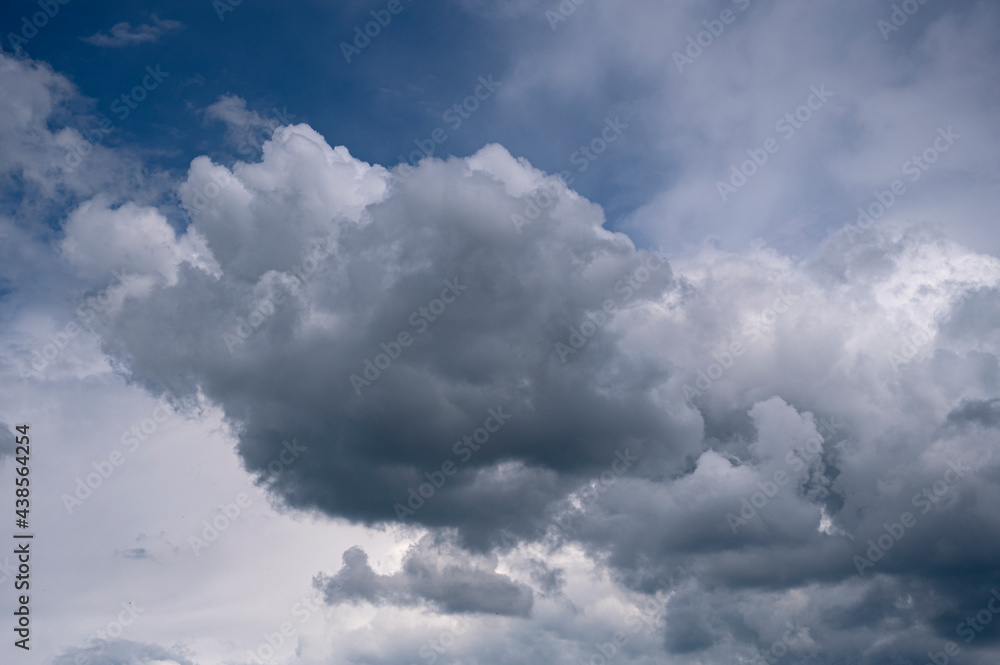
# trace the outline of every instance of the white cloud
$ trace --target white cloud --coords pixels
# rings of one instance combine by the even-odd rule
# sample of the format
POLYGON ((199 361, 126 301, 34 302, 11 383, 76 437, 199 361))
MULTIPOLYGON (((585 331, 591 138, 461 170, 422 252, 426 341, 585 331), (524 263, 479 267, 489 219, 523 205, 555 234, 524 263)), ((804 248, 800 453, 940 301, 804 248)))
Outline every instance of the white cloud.
POLYGON ((81 41, 96 46, 108 48, 120 48, 140 44, 157 42, 164 34, 184 27, 183 23, 173 20, 161 20, 154 14, 151 18, 151 22, 133 26, 128 22, 121 22, 114 25, 108 33, 99 32, 87 37, 82 37, 81 41))

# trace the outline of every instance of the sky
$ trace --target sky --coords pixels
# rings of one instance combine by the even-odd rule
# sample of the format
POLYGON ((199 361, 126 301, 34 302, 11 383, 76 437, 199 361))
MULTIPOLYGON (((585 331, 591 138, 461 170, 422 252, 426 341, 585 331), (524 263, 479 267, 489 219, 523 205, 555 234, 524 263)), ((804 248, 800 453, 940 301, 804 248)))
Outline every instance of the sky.
POLYGON ((825 5, 757 0, 451 0, 155 1, 11 0, 0 7, 0 469, 3 662, 49 665, 948 665, 994 665, 1000 657, 1000 236, 995 223, 1000 196, 1000 6, 988 1, 854 0, 825 5), (30 534, 27 574, 17 557, 30 534))

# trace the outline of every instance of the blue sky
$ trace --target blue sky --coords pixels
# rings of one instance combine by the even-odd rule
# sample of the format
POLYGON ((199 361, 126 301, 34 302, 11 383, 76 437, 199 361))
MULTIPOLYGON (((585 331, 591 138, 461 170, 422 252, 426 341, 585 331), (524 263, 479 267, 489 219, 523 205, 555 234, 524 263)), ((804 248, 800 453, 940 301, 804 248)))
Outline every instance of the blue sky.
MULTIPOLYGON (((727 85, 726 60, 699 59, 686 74, 677 72, 671 53, 684 50, 686 37, 729 5, 739 17, 728 30, 737 35, 766 25, 768 6, 755 3, 742 12, 734 2, 675 8, 671 22, 657 29, 663 50, 641 70, 629 65, 628 32, 606 41, 591 37, 590 28, 602 20, 592 3, 584 3, 564 21, 551 23, 545 12, 558 11, 558 3, 436 3, 402 2, 403 11, 349 64, 339 45, 353 40, 355 27, 364 26, 382 6, 363 2, 307 2, 287 6, 245 2, 220 16, 211 3, 103 3, 97 7, 71 1, 22 48, 27 55, 50 63, 76 84, 93 106, 70 121, 81 128, 101 114, 113 117, 111 102, 138 83, 146 66, 159 64, 171 77, 109 140, 126 142, 147 152, 150 163, 182 171, 196 152, 233 160, 217 142, 221 124, 206 122, 202 110, 224 94, 238 95, 265 118, 273 109, 286 109, 296 122, 310 123, 333 144, 346 144, 359 159, 390 166, 443 123, 441 114, 473 92, 478 76, 491 74, 508 87, 486 103, 438 150, 465 157, 486 143, 496 142, 548 172, 574 171, 574 188, 605 207, 615 225, 681 179, 689 167, 677 149, 646 150, 649 145, 677 145, 668 134, 677 133, 714 159, 722 146, 705 143, 704 128, 670 107, 668 99, 708 85, 721 90, 727 85), (101 48, 81 40, 123 21, 139 26, 155 17, 182 22, 183 28, 166 31, 160 39, 123 48, 101 48), (591 140, 608 116, 635 120, 621 142, 601 158, 597 168, 581 173, 569 162, 574 151, 591 140), (555 86, 538 79, 530 68, 549 60, 577 73, 555 86), (609 55, 593 63, 588 49, 609 55), (578 61, 564 60, 583 48, 578 61)), ((919 67, 920 38, 946 8, 931 2, 885 41, 875 23, 889 12, 877 3, 854 3, 847 14, 831 15, 827 30, 839 34, 829 56, 843 58, 868 47, 885 63, 906 60, 919 67)), ((760 235, 778 244, 812 240, 844 222, 855 201, 822 173, 816 173, 809 182, 829 212, 814 214, 815 203, 794 205, 783 213, 811 218, 812 230, 798 229, 791 239, 761 228, 760 235)), ((4 25, 19 25, 21 17, 39 10, 33 3, 15 2, 3 7, 4 25)), ((754 90, 744 90, 725 104, 751 104, 754 90)), ((777 72, 796 63, 783 61, 767 65, 777 72)), ((795 30, 775 36, 790 45, 795 30)), ((950 3, 947 10, 962 16, 961 5, 950 3)), ((840 118, 843 131, 850 132, 850 118, 840 118)), ((755 137, 743 131, 749 149, 755 137)))
MULTIPOLYGON (((32 651, 3 643, 1 661, 48 665, 448 665, 452 663, 589 665, 863 665, 994 665, 1000 652, 1000 468, 995 450, 1000 422, 1000 126, 1000 9, 990 1, 853 0, 829 5, 758 0, 428 0, 121 2, 14 1, 0 9, 0 504, 13 498, 15 427, 30 424, 33 550, 32 651), (23 16, 41 26, 19 44, 23 16)), ((0 553, 0 615, 18 608, 6 556, 0 553)))

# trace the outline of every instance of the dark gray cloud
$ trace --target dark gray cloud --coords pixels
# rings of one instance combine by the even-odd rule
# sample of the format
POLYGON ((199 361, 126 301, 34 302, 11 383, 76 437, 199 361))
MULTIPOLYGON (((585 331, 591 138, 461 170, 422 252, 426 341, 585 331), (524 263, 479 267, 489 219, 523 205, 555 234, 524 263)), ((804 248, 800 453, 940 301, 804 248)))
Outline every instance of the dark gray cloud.
POLYGON ((428 603, 439 611, 447 614, 480 613, 528 617, 533 603, 533 593, 530 588, 496 572, 497 561, 496 557, 477 557, 466 554, 443 540, 427 536, 409 549, 404 558, 401 571, 390 575, 379 575, 369 566, 367 554, 359 547, 350 548, 343 556, 343 567, 334 576, 318 576, 313 584, 322 591, 329 604, 361 600, 377 604, 410 605, 428 603))
POLYGON ((948 423, 957 425, 976 424, 984 427, 995 428, 1000 426, 1000 397, 987 400, 975 399, 964 400, 959 407, 948 414, 948 423))
MULTIPOLYGON (((602 229, 601 211, 494 145, 466 160, 426 161, 414 172, 389 172, 357 162, 304 126, 277 129, 259 164, 237 164, 232 174, 199 158, 181 192, 195 222, 170 251, 157 251, 153 289, 127 299, 104 331, 105 348, 151 391, 182 398, 201 393, 220 405, 237 435, 243 464, 289 506, 372 524, 399 520, 456 536, 446 557, 430 536, 407 555, 401 572, 377 575, 361 549, 350 549, 339 572, 317 580, 328 599, 435 608, 440 612, 528 615, 532 592, 489 566, 467 562, 514 541, 580 546, 626 587, 647 592, 662 582, 673 590, 661 644, 686 658, 725 660, 773 649, 794 624, 796 633, 780 650, 823 663, 862 655, 874 664, 954 638, 943 616, 992 585, 1000 548, 994 502, 997 477, 987 430, 953 425, 992 418, 998 349, 992 339, 972 341, 956 326, 972 299, 996 299, 997 261, 972 254, 929 227, 875 229, 863 243, 835 234, 809 262, 795 262, 761 246, 733 255, 710 250, 687 260, 680 278, 625 239, 602 229), (287 463, 290 441, 305 450, 287 463), (860 606, 871 629, 857 632, 860 606), (612 316, 597 314, 609 302, 619 310, 612 316), (196 246, 212 256, 193 260, 196 246)), ((100 211, 73 229, 73 243, 100 236, 100 211)), ((539 598, 559 592, 559 576, 534 569, 539 598)), ((986 631, 967 652, 971 659, 993 639, 986 631)))
MULTIPOLYGON (((240 434, 240 453, 248 470, 263 473, 294 437, 307 451, 271 482, 288 504, 371 522, 399 519, 396 504, 414 509, 409 522, 458 527, 467 541, 483 544, 490 529, 505 525, 523 534, 544 523, 548 506, 585 478, 612 463, 617 449, 643 450, 674 429, 650 390, 669 373, 668 365, 645 363, 616 351, 625 332, 619 323, 674 287, 669 266, 623 237, 603 231, 600 211, 552 179, 527 169, 496 146, 467 161, 427 162, 406 179, 356 163, 341 148, 331 152, 310 129, 279 129, 263 164, 238 166, 237 177, 203 211, 191 204, 195 225, 221 266, 221 276, 181 264, 175 285, 128 302, 108 333, 108 350, 127 358, 136 379, 156 389, 185 395, 201 389, 221 404, 240 434), (276 219, 288 219, 285 194, 257 188, 257 181, 275 174, 291 182, 307 175, 288 166, 300 160, 316 163, 312 178, 328 200, 297 215, 277 233, 276 219), (512 221, 544 185, 556 202, 520 234, 512 221), (453 474, 425 500, 410 497, 446 464, 454 465, 453 474), (239 235, 220 217, 232 214, 245 229, 239 235), (257 326, 245 341, 236 338, 251 319, 257 326), (311 257, 311 241, 321 239, 329 247, 311 257), (259 200, 249 217, 243 208, 246 195, 259 200), (610 318, 602 309, 605 303, 622 311, 610 318), (592 338, 574 337, 581 328, 592 338)), ((695 452, 696 438, 678 436, 675 444, 651 447, 646 457, 678 470, 685 456, 695 452)), ((196 167, 182 195, 191 196, 210 178, 208 165, 196 167)))

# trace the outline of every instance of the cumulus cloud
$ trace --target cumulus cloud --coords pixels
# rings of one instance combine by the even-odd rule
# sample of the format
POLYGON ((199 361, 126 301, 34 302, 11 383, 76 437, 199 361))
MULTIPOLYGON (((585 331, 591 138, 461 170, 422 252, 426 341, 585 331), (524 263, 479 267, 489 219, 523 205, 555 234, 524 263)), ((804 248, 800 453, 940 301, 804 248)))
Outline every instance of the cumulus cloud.
POLYGON ((183 234, 179 239, 165 217, 155 208, 138 206, 130 201, 113 208, 106 197, 99 196, 80 205, 69 216, 64 225, 65 234, 61 247, 67 261, 83 274, 90 276, 108 275, 117 270, 128 273, 157 275, 170 283, 176 282, 179 263, 186 262, 208 270, 210 258, 203 239, 194 231, 183 234))
POLYGON ((164 34, 184 27, 182 22, 171 20, 161 20, 154 14, 151 18, 151 22, 133 26, 128 22, 121 22, 113 26, 108 33, 99 32, 87 37, 81 37, 81 41, 96 46, 108 48, 120 48, 140 44, 157 42, 164 34))
MULTIPOLYGON (((124 302, 105 332, 105 346, 149 389, 184 396, 200 391, 221 405, 238 438, 242 462, 288 506, 372 524, 398 521, 456 533, 458 544, 486 557, 503 530, 519 541, 583 547, 587 555, 608 565, 622 584, 642 592, 662 583, 673 589, 662 645, 669 652, 694 659, 749 658, 788 636, 785 650, 829 662, 867 652, 874 662, 890 653, 920 654, 952 634, 951 617, 997 579, 988 562, 1000 555, 992 447, 1000 338, 971 318, 971 310, 997 304, 1000 262, 950 241, 929 225, 872 227, 861 241, 836 233, 809 259, 794 259, 759 244, 734 253, 709 247, 668 264, 605 227, 601 209, 495 144, 472 156, 388 169, 360 162, 303 124, 276 129, 259 162, 224 167, 202 157, 193 161, 180 195, 217 271, 176 262, 176 278, 124 302), (274 474, 267 470, 291 439, 306 447, 299 461, 274 474), (638 460, 620 474, 614 465, 619 453, 638 460), (861 615, 874 628, 858 630, 861 615)), ((477 563, 425 541, 408 554, 399 573, 377 575, 361 549, 349 550, 340 571, 319 581, 327 596, 399 605, 427 603, 445 612, 527 613, 533 595, 484 559, 477 563)), ((536 570, 539 589, 558 586, 536 570)))
POLYGON ((362 600, 377 604, 384 603, 407 605, 424 602, 429 603, 443 613, 483 613, 510 616, 527 616, 532 608, 533 594, 531 589, 496 571, 499 560, 495 557, 471 556, 443 539, 426 536, 407 551, 400 571, 391 575, 379 575, 369 566, 367 554, 359 547, 350 548, 343 556, 343 568, 333 576, 318 576, 314 584, 322 590, 328 604, 362 600))

